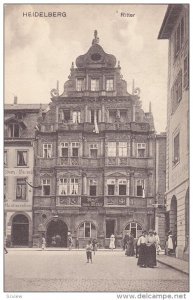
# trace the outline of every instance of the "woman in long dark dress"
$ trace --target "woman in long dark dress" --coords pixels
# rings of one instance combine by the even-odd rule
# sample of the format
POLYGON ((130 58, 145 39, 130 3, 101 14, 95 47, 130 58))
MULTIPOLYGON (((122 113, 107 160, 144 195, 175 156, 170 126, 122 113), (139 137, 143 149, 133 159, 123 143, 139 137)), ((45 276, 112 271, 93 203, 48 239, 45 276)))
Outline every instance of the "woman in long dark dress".
POLYGON ((130 232, 126 246, 126 250, 125 255, 129 256, 133 256, 134 254, 134 238, 132 234, 130 232))
POLYGON ((152 268, 156 266, 157 265, 156 256, 156 240, 153 230, 149 230, 149 233, 147 239, 147 258, 146 262, 148 267, 152 268))
POLYGON ((148 232, 144 231, 142 232, 142 236, 140 236, 137 242, 137 244, 139 248, 139 256, 137 264, 138 265, 141 267, 146 267, 147 265, 147 233, 148 232))

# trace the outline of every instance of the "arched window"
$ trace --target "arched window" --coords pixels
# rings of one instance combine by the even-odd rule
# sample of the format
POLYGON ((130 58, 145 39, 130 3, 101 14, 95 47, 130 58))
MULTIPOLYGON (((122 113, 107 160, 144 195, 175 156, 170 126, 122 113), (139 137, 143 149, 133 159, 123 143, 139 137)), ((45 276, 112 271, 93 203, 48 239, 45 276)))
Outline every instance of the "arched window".
POLYGON ((134 238, 138 238, 142 233, 142 229, 143 230, 141 225, 135 222, 130 222, 125 228, 124 232, 125 234, 128 233, 132 233, 134 237, 134 238))
POLYGON ((96 228, 94 224, 90 222, 84 222, 81 224, 80 225, 78 229, 78 236, 81 238, 96 238, 96 228))

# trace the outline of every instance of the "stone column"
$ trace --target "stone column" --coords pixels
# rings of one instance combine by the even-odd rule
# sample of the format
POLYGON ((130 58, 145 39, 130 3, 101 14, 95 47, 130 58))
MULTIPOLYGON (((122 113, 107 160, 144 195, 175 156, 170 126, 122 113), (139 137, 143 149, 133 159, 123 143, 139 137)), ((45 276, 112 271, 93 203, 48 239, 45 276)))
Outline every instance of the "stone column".
POLYGON ((133 105, 132 109, 133 107, 133 110, 132 121, 135 122, 135 105, 133 105))
POLYGON ((104 104, 102 104, 102 108, 101 117, 101 122, 105 122, 105 108, 104 104))
POLYGON ((87 119, 88 107, 89 106, 85 105, 85 110, 84 114, 85 114, 84 118, 84 122, 87 122, 88 118, 87 119))
POLYGON ((83 175, 83 195, 87 195, 87 178, 85 172, 83 175))

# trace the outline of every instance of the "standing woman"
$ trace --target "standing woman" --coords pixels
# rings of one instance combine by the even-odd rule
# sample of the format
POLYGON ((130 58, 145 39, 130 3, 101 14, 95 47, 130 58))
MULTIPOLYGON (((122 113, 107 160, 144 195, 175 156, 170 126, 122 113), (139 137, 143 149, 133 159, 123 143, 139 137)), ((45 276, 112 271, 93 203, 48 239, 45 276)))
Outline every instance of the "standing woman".
POLYGON ((137 242, 138 250, 139 255, 137 265, 139 265, 141 267, 146 267, 147 265, 147 261, 146 263, 147 257, 147 232, 145 231, 143 231, 141 236, 139 238, 137 242))
POLYGON ((134 254, 134 238, 132 234, 130 232, 129 237, 127 243, 127 245, 125 255, 129 256, 133 256, 134 254))
POLYGON ((109 248, 113 251, 114 248, 115 250, 115 238, 114 234, 111 234, 110 239, 110 243, 109 248))
POLYGON ((147 266, 151 268, 155 267, 157 265, 156 258, 156 238, 154 234, 153 230, 149 230, 149 233, 147 239, 147 266))

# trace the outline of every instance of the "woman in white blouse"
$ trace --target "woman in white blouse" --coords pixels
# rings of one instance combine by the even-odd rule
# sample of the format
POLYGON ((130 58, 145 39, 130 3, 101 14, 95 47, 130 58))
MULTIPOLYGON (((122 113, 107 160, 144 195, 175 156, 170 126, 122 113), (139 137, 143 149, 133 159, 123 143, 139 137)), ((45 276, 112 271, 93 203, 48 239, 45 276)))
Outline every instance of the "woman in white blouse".
POLYGON ((147 232, 145 231, 143 231, 141 236, 139 238, 137 242, 137 246, 139 247, 139 256, 137 264, 138 265, 141 267, 146 267, 147 265, 147 232))

